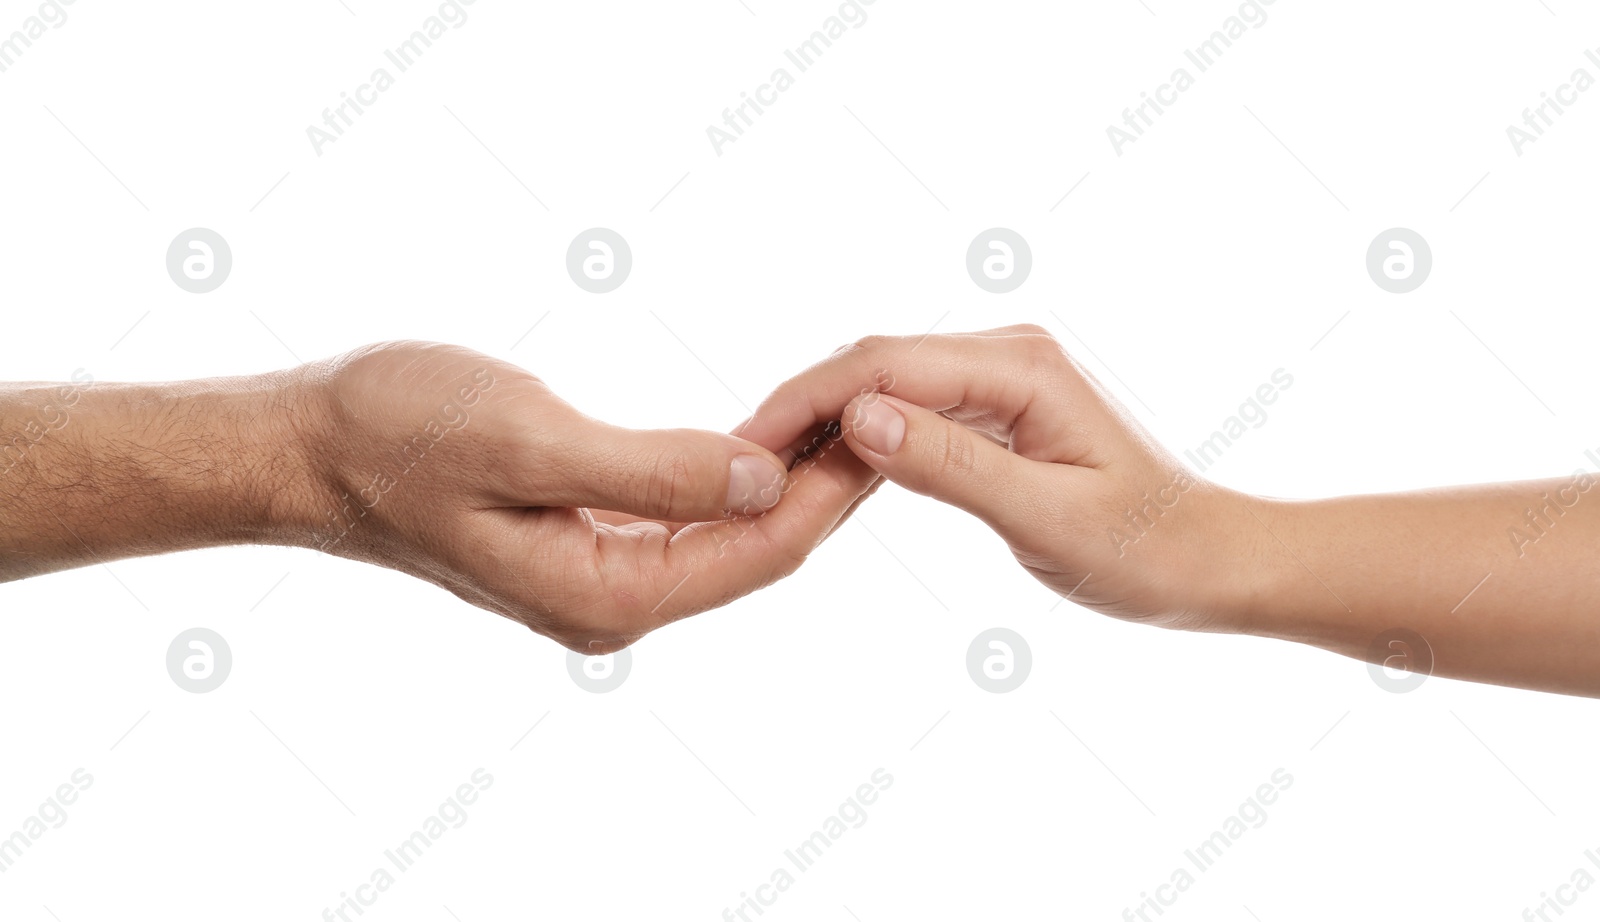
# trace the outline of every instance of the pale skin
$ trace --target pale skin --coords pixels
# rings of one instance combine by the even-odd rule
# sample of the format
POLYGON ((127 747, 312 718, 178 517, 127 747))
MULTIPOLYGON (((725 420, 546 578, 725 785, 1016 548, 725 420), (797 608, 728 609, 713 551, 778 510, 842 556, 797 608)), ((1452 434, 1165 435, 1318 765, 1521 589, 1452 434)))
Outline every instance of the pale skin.
POLYGON ((967 510, 995 531, 1031 575, 1075 603, 1126 620, 1180 629, 1252 634, 1307 643, 1360 659, 1417 669, 1424 665, 1415 642, 1372 648, 1380 636, 1400 628, 1421 636, 1432 656, 1431 674, 1576 695, 1600 696, 1600 568, 1593 565, 1600 538, 1600 493, 1591 474, 1515 483, 1440 488, 1393 494, 1298 501, 1254 496, 1207 482, 1184 467, 1042 329, 1029 325, 962 335, 869 337, 838 352, 777 388, 737 434, 776 451, 798 442, 824 420, 841 419, 848 447, 887 480, 967 510), (891 379, 883 394, 859 395, 862 384, 891 379))
POLYGON ((782 384, 733 435, 685 430, 631 432, 582 416, 526 371, 455 346, 389 343, 278 374, 169 384, 0 385, 0 581, 125 557, 244 542, 298 545, 393 568, 426 579, 583 653, 615 652, 667 622, 724 604, 789 574, 885 479, 964 509, 998 533, 1027 572, 1070 601, 1121 619, 1179 629, 1254 634, 1311 644, 1363 660, 1398 656, 1409 669, 1428 665, 1416 648, 1373 645, 1399 628, 1422 637, 1437 676, 1600 697, 1600 573, 1590 553, 1600 542, 1600 492, 1588 476, 1302 501, 1255 496, 1209 483, 1183 466, 1041 328, 1023 325, 973 334, 865 338, 782 384), (748 474, 732 475, 737 457, 753 458, 748 474))

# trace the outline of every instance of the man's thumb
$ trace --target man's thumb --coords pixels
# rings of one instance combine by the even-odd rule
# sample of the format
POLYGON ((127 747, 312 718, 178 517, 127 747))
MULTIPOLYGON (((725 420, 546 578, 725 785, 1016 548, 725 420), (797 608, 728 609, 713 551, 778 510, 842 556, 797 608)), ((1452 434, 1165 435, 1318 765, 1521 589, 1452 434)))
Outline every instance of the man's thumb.
POLYGON ((669 521, 685 522, 718 520, 734 515, 754 515, 774 507, 787 487, 787 470, 774 455, 757 445, 729 435, 699 430, 633 430, 597 423, 572 444, 549 491, 560 495, 545 504, 594 508, 669 521))
POLYGON ((1028 468, 1032 463, 960 424, 927 409, 881 393, 858 396, 843 412, 842 427, 846 442, 861 459, 885 477, 913 491, 962 508, 995 528, 1014 523, 1013 511, 1026 503, 1025 495, 1032 480, 1028 468))

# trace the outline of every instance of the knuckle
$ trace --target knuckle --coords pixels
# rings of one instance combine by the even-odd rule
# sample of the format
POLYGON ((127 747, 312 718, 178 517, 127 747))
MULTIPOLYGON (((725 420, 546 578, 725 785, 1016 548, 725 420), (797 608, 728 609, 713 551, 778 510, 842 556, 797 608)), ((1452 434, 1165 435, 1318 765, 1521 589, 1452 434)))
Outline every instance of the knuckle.
POLYGON ((859 339, 853 344, 854 348, 850 351, 878 352, 886 348, 899 338, 880 334, 870 334, 859 339))
POLYGON ((786 578, 796 572, 805 564, 814 548, 795 541, 768 540, 768 551, 771 569, 770 581, 786 578))
POLYGON ((688 512, 695 500, 695 484, 688 458, 680 453, 660 458, 652 469, 646 487, 646 502, 649 508, 659 510, 662 516, 671 520, 688 512))
POLYGON ((1062 351, 1059 342, 1047 331, 1041 328, 1036 328, 1024 334, 1024 341, 1027 348, 1042 356, 1060 357, 1062 351))
POLYGON ((1023 354, 1026 360, 1034 369, 1055 368, 1070 364, 1065 351, 1057 340, 1049 333, 1041 328, 1036 331, 1025 334, 1022 340, 1023 354))
POLYGON ((871 334, 838 348, 827 360, 827 365, 837 371, 846 373, 861 380, 863 385, 870 385, 877 390, 886 390, 893 386, 894 376, 890 370, 912 338, 878 334, 871 334))
POLYGON ((952 428, 944 440, 938 460, 932 469, 934 476, 940 480, 967 477, 975 471, 977 464, 977 455, 970 435, 952 428))

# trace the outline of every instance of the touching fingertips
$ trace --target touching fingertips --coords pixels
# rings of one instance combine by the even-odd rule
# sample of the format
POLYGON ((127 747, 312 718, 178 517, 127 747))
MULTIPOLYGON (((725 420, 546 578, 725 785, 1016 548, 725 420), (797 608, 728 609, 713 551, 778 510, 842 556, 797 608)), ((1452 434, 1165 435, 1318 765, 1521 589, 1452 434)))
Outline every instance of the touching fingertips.
POLYGON ((849 419, 851 430, 856 438, 863 446, 880 455, 890 455, 897 451, 903 442, 906 428, 905 417, 897 410, 880 398, 859 401, 849 419))
POLYGON ((728 492, 727 508, 735 513, 746 514, 765 511, 775 506, 782 495, 786 474, 784 470, 765 457, 751 454, 742 454, 735 457, 731 463, 728 492))

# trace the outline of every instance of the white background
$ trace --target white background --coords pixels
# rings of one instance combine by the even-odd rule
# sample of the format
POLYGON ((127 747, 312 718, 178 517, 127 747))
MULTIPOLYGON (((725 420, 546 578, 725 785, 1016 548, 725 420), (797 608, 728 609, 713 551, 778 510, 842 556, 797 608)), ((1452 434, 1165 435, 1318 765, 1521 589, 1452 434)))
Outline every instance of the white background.
MULTIPOLYGON (((1600 16, 1569 0, 1469 4, 1281 1, 1120 158, 1104 134, 1238 7, 1223 2, 943 3, 882 0, 719 158, 704 132, 838 7, 828 2, 519 4, 482 0, 319 158, 305 134, 438 7, 426 2, 303 0, 272 4, 78 2, 0 78, 5 378, 153 380, 268 370, 391 337, 455 341, 523 364, 588 413, 625 425, 730 428, 778 381, 858 336, 1043 323, 1173 449, 1193 448, 1279 367, 1295 384, 1207 476, 1258 493, 1304 497, 1571 473, 1593 447, 1598 92, 1590 91, 1519 158, 1504 131, 1600 47, 1600 16), (614 294, 583 293, 564 273, 567 243, 592 226, 613 227, 633 245, 634 273, 614 294), (1032 243, 1034 274, 1013 294, 980 292, 964 272, 967 243, 991 226, 1012 227, 1032 243), (1392 226, 1415 228, 1433 245, 1433 276, 1412 295, 1379 291, 1363 267, 1368 242, 1392 226), (233 275, 206 296, 179 291, 163 267, 168 242, 199 225, 232 243, 233 275)), ((1163 919, 1521 918, 1598 848, 1592 702, 1433 679, 1408 696, 1381 691, 1362 664, 1280 642, 1152 631, 1055 603, 974 520, 888 487, 790 581, 641 641, 626 685, 599 696, 574 686, 559 646, 410 578, 306 551, 250 547, 114 563, 0 588, 0 836, 9 835, 79 766, 94 785, 0 880, 0 918, 321 919, 480 766, 495 778, 477 804, 366 913, 371 920, 719 919, 881 766, 894 785, 762 919, 1121 918, 1281 767, 1294 784, 1163 919), (178 631, 201 624, 227 637, 235 669, 218 691, 194 696, 168 679, 164 651, 178 631), (1015 693, 991 695, 967 678, 966 645, 993 625, 1020 631, 1033 648, 1033 676, 1015 693)), ((37 4, 4 0, 0 34, 20 25, 37 4)), ((1600 890, 1567 911, 1600 912, 1600 890)))

